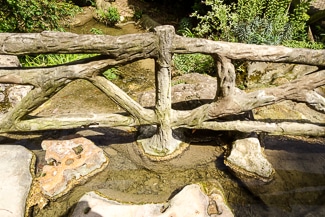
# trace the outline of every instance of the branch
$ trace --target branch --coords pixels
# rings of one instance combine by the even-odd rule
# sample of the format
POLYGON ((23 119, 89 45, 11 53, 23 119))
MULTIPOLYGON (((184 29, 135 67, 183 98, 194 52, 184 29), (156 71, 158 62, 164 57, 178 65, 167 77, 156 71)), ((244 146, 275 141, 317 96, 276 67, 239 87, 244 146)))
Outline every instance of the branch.
POLYGON ((17 68, 14 73, 10 70, 0 70, 0 83, 4 80, 11 81, 12 83, 25 84, 30 84, 34 85, 34 89, 29 92, 18 104, 3 116, 2 122, 0 122, 0 128, 4 130, 13 130, 19 121, 31 112, 51 98, 56 93, 64 87, 74 79, 80 78, 84 78, 86 79, 102 72, 108 65, 113 64, 115 65, 117 61, 108 59, 103 60, 93 61, 84 64, 70 65, 63 65, 55 67, 51 67, 26 69, 17 68))
MULTIPOLYGON (((216 118, 222 116, 233 114, 239 114, 239 113, 251 110, 255 108, 264 106, 276 103, 285 100, 290 100, 298 102, 303 102, 309 104, 310 100, 310 92, 318 87, 325 85, 325 81, 324 76, 325 70, 315 72, 293 81, 287 84, 272 88, 267 88, 249 93, 236 94, 222 99, 219 101, 212 103, 210 108, 209 115, 210 118, 216 118)), ((318 106, 314 107, 317 111, 321 112, 325 110, 320 103, 318 106)), ((320 95, 319 97, 319 101, 324 100, 320 95)), ((314 97, 315 102, 318 99, 314 97)))
POLYGON ((142 106, 130 97, 122 90, 117 86, 105 78, 100 76, 96 76, 89 79, 90 82, 97 87, 102 91, 108 96, 113 99, 116 103, 128 112, 139 120, 139 123, 145 124, 153 122, 156 122, 156 116, 153 110, 143 108, 142 106))
POLYGON ((215 54, 226 57, 230 59, 237 60, 262 61, 269 62, 282 62, 287 63, 287 62, 304 64, 320 66, 325 66, 325 50, 317 50, 298 48, 292 48, 281 46, 256 45, 252 44, 234 43, 228 42, 214 41, 205 39, 189 38, 178 36, 176 36, 174 40, 172 52, 177 53, 181 53, 185 54, 192 53, 215 54))
POLYGON ((75 114, 71 114, 68 116, 40 117, 36 117, 31 119, 19 121, 14 128, 7 129, 3 128, 0 128, 0 133, 7 132, 20 132, 37 131, 44 130, 65 129, 69 129, 85 127, 107 127, 130 126, 136 126, 138 125, 137 121, 133 118, 129 116, 125 116, 120 114, 97 114, 87 115, 83 114, 81 115, 75 114))
POLYGON ((96 53, 109 55, 112 58, 120 59, 139 56, 147 58, 155 56, 157 38, 153 33, 131 34, 119 36, 99 35, 81 35, 65 32, 53 32, 45 31, 41 33, 0 33, 0 54, 18 55, 48 53, 89 53, 93 54, 96 53))
POLYGON ((132 60, 136 60, 138 58, 124 59, 119 60, 109 59, 104 55, 102 56, 98 56, 61 65, 48 67, 44 67, 22 68, 18 67, 12 68, 0 68, 0 83, 27 84, 35 86, 40 87, 46 82, 50 80, 71 79, 76 79, 81 78, 85 79, 102 73, 110 66, 114 66, 127 63, 132 60))
POLYGON ((250 133, 251 132, 265 132, 276 135, 294 135, 317 136, 325 136, 325 127, 320 125, 307 123, 284 122, 278 123, 271 123, 256 121, 227 121, 225 122, 205 122, 198 126, 181 125, 180 127, 192 128, 199 129, 207 129, 219 131, 237 131, 250 133))
POLYGON ((203 123, 204 121, 219 118, 225 116, 238 114, 255 109, 256 108, 272 104, 285 100, 290 100, 298 102, 303 102, 311 105, 315 109, 320 112, 324 112, 325 108, 324 105, 324 98, 318 94, 311 91, 325 84, 324 76, 325 70, 316 72, 312 73, 295 80, 287 84, 272 88, 267 88, 248 93, 237 92, 233 95, 230 95, 210 104, 201 106, 191 111, 175 111, 174 114, 173 126, 177 126, 186 124, 191 126, 197 124, 203 123))

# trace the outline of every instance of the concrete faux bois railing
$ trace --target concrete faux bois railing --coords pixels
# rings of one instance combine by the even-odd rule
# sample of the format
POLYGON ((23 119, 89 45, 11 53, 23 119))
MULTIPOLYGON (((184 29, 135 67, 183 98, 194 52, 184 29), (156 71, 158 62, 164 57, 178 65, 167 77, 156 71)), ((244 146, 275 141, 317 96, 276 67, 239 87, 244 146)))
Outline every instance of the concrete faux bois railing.
POLYGON ((0 54, 15 55, 60 53, 81 53, 102 54, 91 58, 67 64, 48 67, 29 68, 9 67, 0 67, 0 83, 28 84, 34 87, 22 101, 3 115, 0 121, 0 132, 16 132, 85 127, 149 126, 153 127, 152 134, 144 136, 138 141, 148 155, 167 156, 181 148, 182 140, 182 134, 176 129, 183 128, 222 130, 249 132, 263 132, 275 134, 325 136, 324 124, 296 122, 279 122, 245 121, 236 120, 230 121, 220 121, 222 117, 244 113, 258 107, 265 106, 285 100, 303 102, 319 112, 325 113, 325 99, 314 90, 319 87, 325 85, 325 70, 319 70, 308 74, 287 84, 276 87, 261 89, 249 93, 239 92, 235 85, 235 70, 232 60, 242 60, 292 63, 314 65, 324 68, 325 64, 325 50, 294 49, 280 46, 253 45, 215 41, 203 39, 182 37, 175 34, 174 28, 170 26, 160 26, 155 28, 155 32, 117 36, 101 35, 82 35, 60 32, 49 32, 21 34, 5 33, 0 33, 0 54), (171 63, 173 54, 188 54, 190 53, 201 53, 210 55, 214 58, 217 69, 217 78, 218 86, 214 101, 191 110, 173 110, 171 98, 171 63), (118 113, 110 114, 88 114, 76 116, 30 117, 30 113, 40 106, 74 79, 84 79, 90 82, 113 100, 125 110, 127 114, 118 113), (156 98, 154 109, 145 108, 102 75, 104 71, 117 65, 121 65, 145 58, 155 59, 156 98))

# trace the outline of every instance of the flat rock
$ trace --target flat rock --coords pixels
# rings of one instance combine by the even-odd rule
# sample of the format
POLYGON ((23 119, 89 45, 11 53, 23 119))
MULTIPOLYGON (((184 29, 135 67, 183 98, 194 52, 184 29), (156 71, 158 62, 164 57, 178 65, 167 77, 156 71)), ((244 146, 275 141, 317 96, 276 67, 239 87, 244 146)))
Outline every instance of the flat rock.
POLYGON ((260 62, 248 62, 247 65, 247 79, 246 77, 245 85, 250 88, 258 88, 262 87, 266 85, 280 85, 301 77, 309 73, 317 70, 318 68, 317 66, 313 66, 297 64, 278 63, 260 62))
POLYGON ((223 196, 215 194, 211 197, 210 197, 203 193, 199 185, 195 184, 186 186, 168 202, 159 204, 147 204, 137 205, 125 204, 110 200, 100 196, 94 192, 90 192, 84 195, 79 201, 71 217, 99 217, 97 216, 106 217, 139 217, 145 216, 156 217, 154 216, 165 217, 169 216, 178 217, 205 217, 217 215, 221 217, 227 217, 234 216, 230 209, 228 207, 223 201, 223 196))
POLYGON ((94 13, 94 8, 92 7, 83 7, 81 12, 75 16, 68 22, 64 23, 64 25, 71 27, 79 27, 84 25, 93 19, 94 13))
POLYGON ((33 177, 31 173, 31 167, 34 161, 34 157, 32 152, 21 146, 17 145, 0 145, 0 181, 1 185, 0 190, 0 217, 15 217, 24 216, 25 212, 26 200, 28 196, 33 177))
POLYGON ((85 181, 89 177, 103 170, 108 165, 108 159, 104 153, 104 151, 98 147, 91 141, 82 137, 77 138, 57 140, 44 140, 41 145, 46 152, 45 159, 48 164, 43 167, 42 174, 38 180, 43 194, 52 198, 61 196, 66 193, 75 186, 85 181))

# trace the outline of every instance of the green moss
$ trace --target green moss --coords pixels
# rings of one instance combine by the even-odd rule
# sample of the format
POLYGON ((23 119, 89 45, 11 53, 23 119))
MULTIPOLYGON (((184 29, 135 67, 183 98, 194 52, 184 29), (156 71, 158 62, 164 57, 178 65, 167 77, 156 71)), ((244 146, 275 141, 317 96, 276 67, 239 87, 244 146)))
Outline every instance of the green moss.
POLYGON ((252 74, 248 76, 248 74, 245 80, 245 83, 257 83, 261 80, 263 73, 264 72, 258 71, 254 71, 254 73, 252 73, 252 74))

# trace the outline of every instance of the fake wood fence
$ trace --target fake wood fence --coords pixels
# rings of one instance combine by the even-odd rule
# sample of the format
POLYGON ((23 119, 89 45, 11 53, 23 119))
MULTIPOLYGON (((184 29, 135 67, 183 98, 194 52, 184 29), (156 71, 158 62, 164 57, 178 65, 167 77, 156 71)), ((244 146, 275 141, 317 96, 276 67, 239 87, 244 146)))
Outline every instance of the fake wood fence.
POLYGON ((160 26, 155 28, 155 33, 134 34, 119 36, 97 35, 82 35, 60 32, 47 32, 22 34, 0 33, 0 54, 13 55, 60 53, 97 53, 102 55, 72 63, 50 67, 26 68, 0 67, 0 83, 27 84, 35 86, 22 101, 2 116, 0 120, 0 133, 7 132, 16 132, 85 127, 150 126, 154 129, 151 135, 140 141, 145 152, 154 155, 169 155, 180 147, 182 136, 176 132, 178 128, 187 128, 238 131, 245 132, 263 132, 276 134, 324 136, 325 132, 324 124, 305 122, 279 122, 245 121, 220 121, 222 117, 239 114, 249 111, 255 108, 272 104, 285 100, 290 100, 304 103, 321 113, 325 113, 325 99, 314 90, 318 87, 325 85, 325 70, 319 70, 308 74, 287 84, 276 87, 262 89, 247 93, 237 91, 235 84, 235 69, 231 61, 239 60, 292 63, 314 65, 324 69, 325 63, 325 50, 296 49, 279 46, 253 45, 222 42, 193 38, 187 38, 176 35, 173 26, 160 26), (217 69, 217 78, 218 86, 215 99, 212 103, 205 104, 192 110, 183 111, 171 109, 171 60, 174 53, 180 54, 199 53, 211 55, 214 59, 217 69), (111 98, 128 113, 102 114, 79 116, 30 117, 30 113, 40 106, 74 79, 86 79, 111 98), (151 58, 155 59, 156 99, 154 109, 144 108, 114 84, 101 75, 104 71, 117 65, 122 65, 144 58, 151 58))

